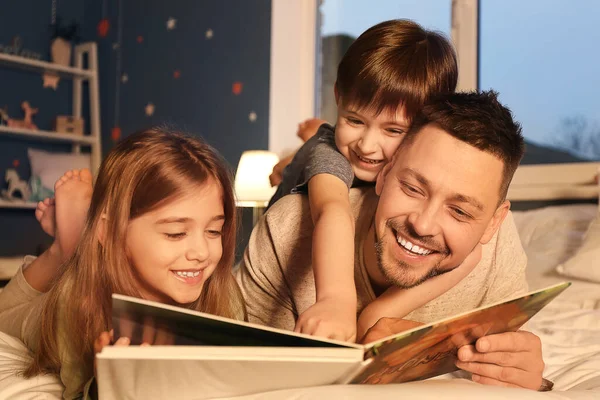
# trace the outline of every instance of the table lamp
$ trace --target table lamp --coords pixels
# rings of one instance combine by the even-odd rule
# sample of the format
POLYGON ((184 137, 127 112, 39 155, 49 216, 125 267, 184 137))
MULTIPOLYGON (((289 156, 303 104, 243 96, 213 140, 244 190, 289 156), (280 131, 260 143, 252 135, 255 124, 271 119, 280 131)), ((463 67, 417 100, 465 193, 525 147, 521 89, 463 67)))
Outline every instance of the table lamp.
POLYGON ((269 176, 272 172, 273 168, 279 161, 278 156, 272 152, 261 150, 244 151, 238 165, 235 180, 236 206, 241 207, 249 207, 253 208, 253 222, 256 223, 262 214, 270 199, 275 192, 276 187, 271 187, 269 180, 269 176))

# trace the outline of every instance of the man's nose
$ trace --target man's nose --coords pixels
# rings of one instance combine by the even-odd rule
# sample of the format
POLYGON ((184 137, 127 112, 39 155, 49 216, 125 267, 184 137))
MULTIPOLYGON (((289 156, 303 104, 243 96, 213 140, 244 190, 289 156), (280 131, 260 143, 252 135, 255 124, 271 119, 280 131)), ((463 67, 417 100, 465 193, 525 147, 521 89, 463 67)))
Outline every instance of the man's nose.
POLYGON ((441 232, 441 228, 439 222, 439 215, 438 208, 434 205, 424 205, 424 206, 414 211, 409 215, 408 220, 417 235, 424 237, 429 236, 435 236, 441 232))

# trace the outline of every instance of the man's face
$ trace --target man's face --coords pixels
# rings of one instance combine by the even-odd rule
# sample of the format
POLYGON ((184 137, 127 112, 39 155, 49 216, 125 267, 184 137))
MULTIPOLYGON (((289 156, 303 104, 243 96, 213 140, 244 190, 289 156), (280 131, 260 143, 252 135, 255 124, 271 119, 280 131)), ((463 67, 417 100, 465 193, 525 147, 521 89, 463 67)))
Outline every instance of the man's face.
POLYGON ((373 280, 383 286, 393 285, 406 288, 417 285, 430 278, 458 267, 478 243, 486 243, 491 239, 508 211, 509 203, 505 202, 498 206, 503 173, 503 162, 492 155, 479 150, 453 137, 434 125, 428 125, 423 128, 412 141, 399 149, 395 163, 389 165, 378 178, 377 189, 380 198, 375 217, 376 246, 379 264, 379 270, 373 280))

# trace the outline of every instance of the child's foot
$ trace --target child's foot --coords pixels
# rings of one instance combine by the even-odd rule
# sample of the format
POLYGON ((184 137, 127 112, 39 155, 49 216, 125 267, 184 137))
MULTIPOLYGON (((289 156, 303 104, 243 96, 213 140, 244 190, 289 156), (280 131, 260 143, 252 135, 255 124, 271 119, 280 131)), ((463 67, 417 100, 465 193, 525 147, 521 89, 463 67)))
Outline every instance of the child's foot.
POLYGON ((60 251, 64 261, 70 258, 74 252, 81 237, 86 220, 92 196, 92 177, 91 172, 87 169, 80 170, 72 170, 65 173, 55 184, 55 210, 56 216, 55 243, 60 251))
POLYGON ((47 198, 42 201, 38 202, 35 213, 36 218, 40 224, 44 232, 48 234, 49 236, 54 237, 55 233, 55 226, 56 222, 55 215, 55 205, 54 198, 47 198))

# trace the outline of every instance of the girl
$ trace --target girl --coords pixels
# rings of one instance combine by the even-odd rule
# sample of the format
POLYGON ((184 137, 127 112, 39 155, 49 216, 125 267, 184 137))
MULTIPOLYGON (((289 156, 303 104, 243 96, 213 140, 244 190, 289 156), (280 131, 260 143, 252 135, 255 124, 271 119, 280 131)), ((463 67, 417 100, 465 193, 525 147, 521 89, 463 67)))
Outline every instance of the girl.
MULTIPOLYGON (((245 319, 244 303, 231 271, 234 256, 236 221, 236 211, 231 177, 221 157, 204 142, 157 128, 128 137, 117 145, 102 163, 92 195, 83 232, 72 256, 61 249, 61 212, 65 211, 61 190, 56 191, 57 244, 35 260, 26 259, 23 267, 0 294, 0 330, 19 338, 34 352, 34 360, 24 373, 28 377, 44 373, 58 373, 65 387, 64 398, 87 397, 93 372, 94 341, 111 328, 111 293, 118 293, 167 303, 231 318, 245 319), (49 292, 41 294, 53 277, 49 292), (36 270, 43 278, 31 279, 36 270), (59 265, 56 274, 51 269, 59 265)), ((69 183, 85 181, 84 174, 71 173, 57 189, 67 188, 69 183)))

